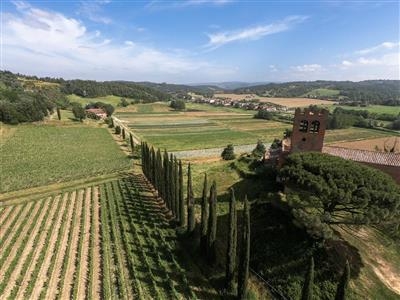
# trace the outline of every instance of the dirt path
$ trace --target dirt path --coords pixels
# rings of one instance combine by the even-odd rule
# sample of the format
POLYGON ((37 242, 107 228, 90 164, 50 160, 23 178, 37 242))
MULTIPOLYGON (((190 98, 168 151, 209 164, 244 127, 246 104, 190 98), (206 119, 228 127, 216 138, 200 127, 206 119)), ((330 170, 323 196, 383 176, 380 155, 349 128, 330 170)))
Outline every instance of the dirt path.
MULTIPOLYGON (((4 264, 0 270, 0 283, 9 264, 13 259, 15 256, 17 247, 25 237, 28 230, 30 226, 33 221, 32 217, 25 225, 20 234, 20 235, 15 242, 9 256, 8 257, 4 263, 4 264)), ((34 216, 38 211, 40 206, 40 201, 37 201, 34 206, 32 211, 32 207, 33 203, 29 203, 25 208, 25 211, 20 215, 20 219, 26 218, 28 213, 30 213, 29 217, 30 216, 34 216)), ((16 234, 16 230, 11 234, 10 235, 3 245, 1 249, 6 249, 9 245, 12 239, 13 234, 16 234)), ((1 255, 2 257, 4 253, 2 251, 1 255)))
MULTIPOLYGON (((49 203, 50 199, 45 200, 41 200, 47 202, 39 217, 39 219, 34 226, 34 227, 27 242, 24 246, 24 250, 18 260, 17 266, 16 266, 11 275, 3 295, 6 300, 9 296, 9 295, 13 289, 17 284, 17 280, 23 271, 22 269, 26 260, 31 252, 36 251, 40 252, 41 250, 40 244, 43 243, 45 237, 46 231, 50 225, 53 217, 56 211, 57 203, 56 199, 55 199, 49 203), (39 231, 41 223, 45 220, 44 230, 41 232, 39 231), (34 248, 36 246, 35 241, 37 235, 39 235, 39 239, 38 246, 34 248)), ((16 245, 20 246, 18 243, 16 245)))
POLYGON ((69 209, 66 217, 64 221, 67 223, 65 230, 63 234, 60 238, 62 239, 60 246, 59 252, 57 254, 52 274, 50 275, 50 279, 45 299, 52 299, 56 298, 56 297, 59 292, 57 289, 61 274, 62 264, 65 258, 68 239, 68 235, 70 230, 70 223, 74 209, 74 205, 76 200, 76 190, 71 195, 70 201, 71 201, 69 209))
POLYGON ((86 287, 88 283, 88 277, 87 279, 89 267, 88 265, 89 263, 89 248, 90 236, 91 214, 91 189, 90 187, 86 189, 85 201, 84 205, 86 210, 85 222, 83 228, 83 232, 81 233, 83 240, 81 257, 80 258, 78 274, 77 283, 78 284, 77 299, 84 299, 86 294, 86 287))
POLYGON ((92 200, 93 201, 94 209, 93 221, 92 226, 95 226, 94 231, 94 237, 91 237, 94 239, 92 253, 89 255, 92 255, 93 269, 93 278, 89 278, 92 285, 92 294, 90 297, 94 299, 98 299, 101 298, 102 292, 102 284, 101 277, 102 279, 101 266, 101 231, 100 216, 99 193, 99 188, 96 186, 94 189, 94 196, 92 200))
POLYGON ((82 209, 83 202, 84 190, 78 190, 78 201, 76 209, 76 216, 74 226, 71 230, 73 230, 72 235, 70 250, 66 255, 65 259, 69 258, 68 260, 65 277, 63 284, 62 283, 61 299, 67 299, 71 298, 71 289, 73 285, 74 275, 76 267, 76 263, 75 262, 77 257, 78 245, 79 240, 80 232, 79 233, 80 228, 82 209))
MULTIPOLYGON (((23 207, 22 205, 19 205, 19 207, 11 212, 11 214, 8 219, 4 223, 1 228, 0 233, 0 240, 3 243, 2 248, 6 249, 7 245, 7 241, 11 239, 12 234, 10 234, 7 240, 3 241, 4 236, 7 230, 17 216, 19 212, 23 207)), ((18 217, 22 219, 26 217, 27 213, 31 211, 31 209, 34 204, 34 202, 30 202, 24 209, 22 213, 22 214, 18 217)), ((13 229, 14 231, 18 228, 16 227, 17 228, 13 229)))
POLYGON ((379 279, 391 290, 396 293, 400 295, 400 270, 399 266, 397 266, 390 260, 386 258, 386 250, 384 245, 380 243, 377 245, 376 237, 376 233, 371 229, 366 228, 362 228, 356 231, 353 231, 355 236, 362 242, 365 248, 364 263, 369 264, 379 279))
MULTIPOLYGON (((39 299, 41 291, 45 283, 48 279, 46 275, 48 270, 57 239, 58 239, 59 230, 61 226, 62 218, 64 214, 66 207, 68 197, 68 193, 65 193, 62 200, 62 205, 59 212, 55 217, 55 222, 50 225, 54 227, 46 249, 46 252, 44 260, 40 268, 37 278, 33 279, 35 282, 35 286, 32 293, 31 299, 39 299)), ((16 299, 22 299, 22 295, 18 294, 16 299)), ((62 197, 59 194, 58 198, 62 197)), ((23 291, 27 288, 23 288, 22 291, 23 291)))

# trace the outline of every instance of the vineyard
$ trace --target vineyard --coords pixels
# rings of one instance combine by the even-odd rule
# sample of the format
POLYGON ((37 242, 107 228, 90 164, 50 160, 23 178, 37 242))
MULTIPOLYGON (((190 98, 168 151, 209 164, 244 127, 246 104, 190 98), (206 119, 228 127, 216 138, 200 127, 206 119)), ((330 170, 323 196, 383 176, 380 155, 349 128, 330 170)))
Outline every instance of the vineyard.
POLYGON ((158 200, 142 175, 133 175, 116 180, 67 192, 40 200, 0 208, 0 299, 95 299, 99 298, 112 299, 177 299, 216 298, 216 293, 178 246, 175 230, 171 228, 164 214, 164 208, 158 200))

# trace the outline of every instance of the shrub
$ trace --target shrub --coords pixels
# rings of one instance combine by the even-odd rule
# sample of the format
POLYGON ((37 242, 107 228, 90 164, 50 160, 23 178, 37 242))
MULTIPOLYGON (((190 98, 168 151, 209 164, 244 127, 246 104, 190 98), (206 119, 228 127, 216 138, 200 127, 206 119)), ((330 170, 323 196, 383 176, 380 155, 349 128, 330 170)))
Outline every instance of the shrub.
POLYGON ((116 135, 121 134, 121 127, 120 126, 116 126, 115 129, 115 134, 118 134, 116 135))
POLYGON ((226 148, 225 147, 222 153, 221 152, 221 157, 225 160, 231 160, 235 159, 235 157, 234 148, 232 144, 228 144, 226 148))

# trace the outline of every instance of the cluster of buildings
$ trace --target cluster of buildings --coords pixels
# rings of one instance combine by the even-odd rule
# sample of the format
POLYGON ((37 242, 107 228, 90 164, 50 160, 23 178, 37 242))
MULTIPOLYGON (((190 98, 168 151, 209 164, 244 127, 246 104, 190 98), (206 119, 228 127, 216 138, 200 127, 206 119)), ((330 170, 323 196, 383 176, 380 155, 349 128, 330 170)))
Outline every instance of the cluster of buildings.
POLYGON ((203 103, 212 105, 217 106, 231 107, 236 108, 240 108, 248 110, 263 110, 271 112, 287 112, 291 110, 285 106, 272 103, 261 103, 256 100, 249 99, 235 100, 228 98, 197 98, 192 101, 198 103, 203 103))

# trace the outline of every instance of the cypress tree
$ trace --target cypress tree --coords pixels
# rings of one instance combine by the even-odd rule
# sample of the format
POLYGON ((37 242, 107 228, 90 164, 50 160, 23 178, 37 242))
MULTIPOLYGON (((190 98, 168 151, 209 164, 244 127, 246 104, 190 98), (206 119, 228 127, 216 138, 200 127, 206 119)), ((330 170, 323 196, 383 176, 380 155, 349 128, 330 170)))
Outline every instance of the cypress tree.
POLYGON ((57 108, 56 108, 58 120, 61 120, 61 112, 59 107, 57 105, 57 108))
POLYGON ((170 186, 169 193, 170 191, 169 199, 170 197, 171 211, 174 218, 175 216, 175 203, 176 205, 175 198, 175 186, 174 167, 174 161, 173 156, 174 155, 170 154, 169 167, 169 172, 170 186))
POLYGON ((186 222, 185 214, 184 197, 183 192, 184 194, 183 187, 183 173, 182 162, 183 161, 179 160, 179 191, 178 195, 179 209, 179 216, 180 226, 183 227, 184 227, 186 222))
POLYGON ((340 281, 338 285, 335 297, 335 300, 344 300, 348 298, 348 286, 350 279, 350 268, 348 260, 346 260, 346 264, 342 275, 340 279, 340 281))
POLYGON ((236 266, 237 238, 237 221, 236 202, 235 197, 234 190, 235 189, 231 188, 231 196, 229 208, 229 227, 228 244, 226 258, 226 288, 230 293, 234 292, 234 287, 235 279, 234 277, 236 266))
POLYGON ((126 136, 125 134, 125 130, 123 126, 122 131, 122 139, 125 140, 126 136))
POLYGON ((216 212, 217 206, 216 208, 217 202, 217 195, 216 184, 215 180, 214 180, 210 190, 209 211, 208 225, 207 232, 207 256, 208 260, 211 265, 215 264, 216 260, 216 245, 217 221, 217 210, 216 212))
POLYGON ((162 174, 162 162, 160 149, 158 149, 156 155, 157 167, 156 174, 157 180, 157 184, 158 196, 161 196, 162 184, 163 177, 162 174))
POLYGON ((180 219, 179 208, 179 186, 178 167, 178 162, 175 156, 174 159, 174 185, 175 189, 174 192, 175 212, 174 212, 176 220, 178 223, 180 222, 179 217, 180 219))
POLYGON ((190 162, 188 166, 188 170, 187 193, 187 219, 188 217, 187 225, 188 223, 187 230, 188 234, 192 234, 194 232, 195 226, 195 222, 194 201, 194 197, 192 188, 191 167, 190 162))
POLYGON ((241 249, 239 262, 238 275, 238 299, 244 300, 246 296, 247 291, 249 272, 250 248, 250 205, 246 195, 245 198, 243 216, 243 225, 241 239, 241 249))
POLYGON ((201 205, 201 209, 200 240, 200 250, 206 257, 207 249, 207 239, 208 207, 208 203, 207 194, 208 190, 207 181, 207 174, 205 174, 204 179, 202 196, 201 205))
POLYGON ((164 173, 163 175, 165 180, 164 181, 164 190, 163 192, 164 200, 168 209, 170 209, 169 196, 169 189, 170 185, 169 176, 169 169, 168 171, 169 163, 169 157, 167 152, 165 149, 164 153, 163 164, 164 173))
POLYGON ((313 257, 311 257, 309 265, 309 268, 307 273, 305 279, 302 291, 302 300, 311 300, 313 297, 314 274, 314 261, 313 257))
POLYGON ((157 185, 156 170, 156 156, 154 148, 152 146, 151 151, 151 170, 151 181, 154 187, 158 186, 157 185))
POLYGON ((134 153, 134 144, 133 137, 131 133, 129 133, 130 141, 130 143, 132 154, 134 153))

